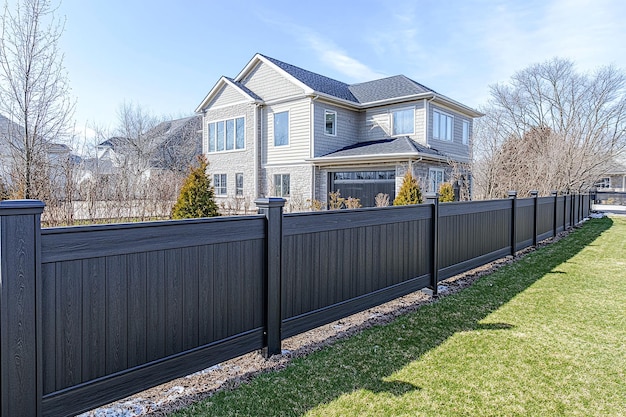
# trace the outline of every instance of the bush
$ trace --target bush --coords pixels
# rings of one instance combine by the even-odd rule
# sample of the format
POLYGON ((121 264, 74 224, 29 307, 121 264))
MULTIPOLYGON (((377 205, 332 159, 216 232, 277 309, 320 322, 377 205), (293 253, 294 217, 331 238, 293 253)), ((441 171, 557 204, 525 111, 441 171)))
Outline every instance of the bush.
POLYGON ((219 216, 218 207, 214 200, 214 190, 209 177, 206 172, 208 166, 208 162, 204 156, 198 156, 198 167, 191 167, 190 172, 184 182, 177 201, 172 210, 171 217, 174 219, 197 218, 219 216))
POLYGON ((422 196, 420 188, 417 181, 410 172, 407 172, 405 176, 400 190, 393 203, 394 206, 416 204, 420 204, 422 201, 422 196))
POLYGON ((454 193, 452 185, 448 182, 443 182, 445 183, 442 183, 439 189, 439 202, 453 202, 455 198, 454 197, 454 193))

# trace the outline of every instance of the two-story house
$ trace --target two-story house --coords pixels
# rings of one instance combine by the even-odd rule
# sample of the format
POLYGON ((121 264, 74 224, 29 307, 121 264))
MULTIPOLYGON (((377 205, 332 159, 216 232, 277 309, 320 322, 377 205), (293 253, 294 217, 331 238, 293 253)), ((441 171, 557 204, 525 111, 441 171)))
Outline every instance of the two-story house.
POLYGON ((342 196, 359 198, 364 206, 373 206, 377 193, 389 194, 392 202, 406 172, 409 168, 427 190, 437 190, 440 184, 451 179, 453 167, 469 180, 470 142, 473 118, 481 116, 476 110, 440 94, 402 75, 350 85, 257 53, 235 78, 221 77, 195 110, 203 116, 203 151, 208 160, 217 200, 238 197, 281 196, 293 201, 319 200, 326 203, 329 192, 339 190, 342 196))

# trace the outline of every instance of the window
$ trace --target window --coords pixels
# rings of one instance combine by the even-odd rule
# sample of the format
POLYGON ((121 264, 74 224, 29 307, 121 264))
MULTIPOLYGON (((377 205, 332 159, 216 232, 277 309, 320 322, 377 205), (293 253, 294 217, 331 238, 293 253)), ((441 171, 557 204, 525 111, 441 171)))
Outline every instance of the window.
POLYGON ((447 114, 440 112, 436 110, 433 110, 433 138, 441 140, 452 141, 453 135, 453 117, 447 114))
POLYGON ((414 111, 413 107, 408 109, 404 109, 396 110, 392 112, 392 135, 405 135, 414 133, 414 111))
POLYGON ((209 147, 209 153, 245 149, 245 126, 244 117, 243 117, 208 123, 209 147))
POLYGON ((430 192, 438 192, 441 185, 444 181, 444 170, 436 168, 429 168, 429 182, 430 192))
POLYGON ((226 195, 227 193, 227 175, 225 174, 215 174, 214 177, 214 187, 216 195, 226 195))
POLYGON ((611 184, 610 177, 605 177, 603 178, 602 178, 597 182, 595 184, 596 187, 599 188, 611 188, 611 184))
POLYGON ((466 145, 469 143, 469 133, 470 125, 468 121, 464 120, 463 121, 462 139, 462 143, 466 145))
POLYGON ((289 144, 289 113, 287 112, 274 113, 274 146, 284 146, 289 144))
POLYGON ((243 173, 237 173, 235 174, 236 184, 236 195, 238 196, 242 196, 243 194, 243 173))
POLYGON ((290 174, 275 174, 274 177, 275 196, 282 197, 288 197, 290 194, 290 174))
POLYGON ((336 136, 336 122, 337 114, 335 111, 325 110, 325 128, 324 133, 327 135, 336 136))

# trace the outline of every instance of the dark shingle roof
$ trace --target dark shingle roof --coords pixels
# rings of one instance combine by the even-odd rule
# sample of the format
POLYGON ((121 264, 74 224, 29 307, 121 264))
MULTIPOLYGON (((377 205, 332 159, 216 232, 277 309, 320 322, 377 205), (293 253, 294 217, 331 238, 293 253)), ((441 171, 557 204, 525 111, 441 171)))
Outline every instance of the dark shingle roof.
POLYGON ((358 156, 377 155, 408 154, 421 154, 430 155, 438 157, 445 157, 445 155, 435 149, 424 146, 407 137, 400 137, 396 138, 363 142, 345 147, 337 151, 325 155, 322 157, 337 157, 337 158, 358 156))
POLYGON ((435 93, 435 91, 402 75, 398 75, 386 78, 350 85, 345 83, 295 66, 264 55, 260 55, 273 63, 286 72, 315 91, 353 102, 361 104, 382 100, 389 99, 430 92, 435 93))
POLYGON ((357 84, 350 85, 349 88, 352 93, 360 103, 365 103, 400 97, 431 92, 434 93, 434 91, 414 81, 403 75, 398 75, 390 77, 357 84))
POLYGON ((358 103, 358 101, 351 92, 348 84, 342 82, 295 66, 264 55, 261 55, 277 66, 314 90, 318 92, 330 95, 342 99, 358 103))

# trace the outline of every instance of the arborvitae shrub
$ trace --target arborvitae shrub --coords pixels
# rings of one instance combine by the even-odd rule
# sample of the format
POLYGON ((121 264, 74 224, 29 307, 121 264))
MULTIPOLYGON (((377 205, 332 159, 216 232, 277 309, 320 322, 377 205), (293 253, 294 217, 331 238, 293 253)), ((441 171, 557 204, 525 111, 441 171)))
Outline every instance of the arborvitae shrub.
POLYGON ((452 185, 448 182, 445 182, 440 185, 439 192, 439 202, 453 202, 454 200, 454 193, 452 185))
POLYGON ((218 207, 214 200, 214 189, 211 184, 211 180, 206 171, 208 166, 208 162, 204 156, 198 156, 198 166, 190 168, 190 172, 183 184, 177 201, 172 210, 171 218, 175 219, 196 218, 219 216, 218 207))
POLYGON ((417 181, 410 172, 407 172, 405 176, 400 190, 393 203, 394 206, 416 204, 420 204, 422 201, 422 196, 420 188, 417 181))

